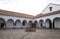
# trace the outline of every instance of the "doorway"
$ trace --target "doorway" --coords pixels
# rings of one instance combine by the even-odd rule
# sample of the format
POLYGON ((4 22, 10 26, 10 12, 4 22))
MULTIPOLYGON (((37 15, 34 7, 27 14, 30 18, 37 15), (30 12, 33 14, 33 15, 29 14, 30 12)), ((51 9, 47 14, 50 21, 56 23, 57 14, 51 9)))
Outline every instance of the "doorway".
POLYGON ((50 20, 49 23, 49 28, 52 29, 52 24, 50 20))
POLYGON ((5 24, 5 20, 2 18, 0 18, 0 28, 4 28, 5 24))
POLYGON ((46 27, 52 29, 52 24, 50 19, 47 19, 46 22, 46 27))
POLYGON ((0 28, 4 28, 4 23, 5 22, 1 23, 0 28))
POLYGON ((42 28, 42 24, 41 22, 41 26, 42 28))

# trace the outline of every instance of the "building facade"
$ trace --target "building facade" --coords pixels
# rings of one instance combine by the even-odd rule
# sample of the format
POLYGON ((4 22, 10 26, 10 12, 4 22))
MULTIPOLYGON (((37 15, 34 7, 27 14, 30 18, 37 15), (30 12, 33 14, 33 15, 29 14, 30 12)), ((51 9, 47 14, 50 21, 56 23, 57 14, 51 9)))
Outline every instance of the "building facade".
POLYGON ((35 16, 24 14, 10 11, 2 10, 0 10, 0 28, 5 28, 3 27, 8 28, 27 28, 31 26, 30 23, 35 23, 36 28, 50 28, 51 29, 56 28, 60 28, 60 5, 59 4, 55 4, 51 3, 42 11, 42 13, 35 16))

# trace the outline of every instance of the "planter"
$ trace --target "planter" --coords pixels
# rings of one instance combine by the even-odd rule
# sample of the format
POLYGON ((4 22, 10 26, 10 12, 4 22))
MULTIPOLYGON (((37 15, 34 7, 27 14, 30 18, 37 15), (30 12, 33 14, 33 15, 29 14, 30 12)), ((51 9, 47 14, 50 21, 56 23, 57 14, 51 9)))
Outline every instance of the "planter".
POLYGON ((25 31, 28 32, 35 32, 37 30, 34 28, 26 28, 25 31))

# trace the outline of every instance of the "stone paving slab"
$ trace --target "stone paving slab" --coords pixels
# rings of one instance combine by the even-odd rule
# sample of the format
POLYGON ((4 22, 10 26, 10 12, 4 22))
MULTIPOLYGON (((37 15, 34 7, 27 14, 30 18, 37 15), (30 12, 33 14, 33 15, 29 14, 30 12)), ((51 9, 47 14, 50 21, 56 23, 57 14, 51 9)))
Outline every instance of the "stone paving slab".
POLYGON ((6 30, 0 30, 0 39, 60 39, 60 30, 47 29, 36 29, 36 32, 25 32, 25 30, 23 29, 8 29, 6 30))
POLYGON ((60 30, 43 30, 45 29, 41 30, 39 28, 36 32, 32 32, 23 39, 60 39, 60 30))

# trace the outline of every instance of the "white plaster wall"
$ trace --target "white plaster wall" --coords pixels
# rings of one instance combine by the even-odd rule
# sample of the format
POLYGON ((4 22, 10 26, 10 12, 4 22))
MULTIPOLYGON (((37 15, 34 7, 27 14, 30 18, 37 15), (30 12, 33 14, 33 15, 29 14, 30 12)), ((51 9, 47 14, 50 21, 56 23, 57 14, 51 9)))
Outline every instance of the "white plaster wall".
POLYGON ((55 11, 60 10, 60 5, 50 4, 48 6, 42 13, 45 14, 49 12, 51 12, 55 11), (52 5, 52 11, 49 10, 49 6, 50 8, 52 5))

